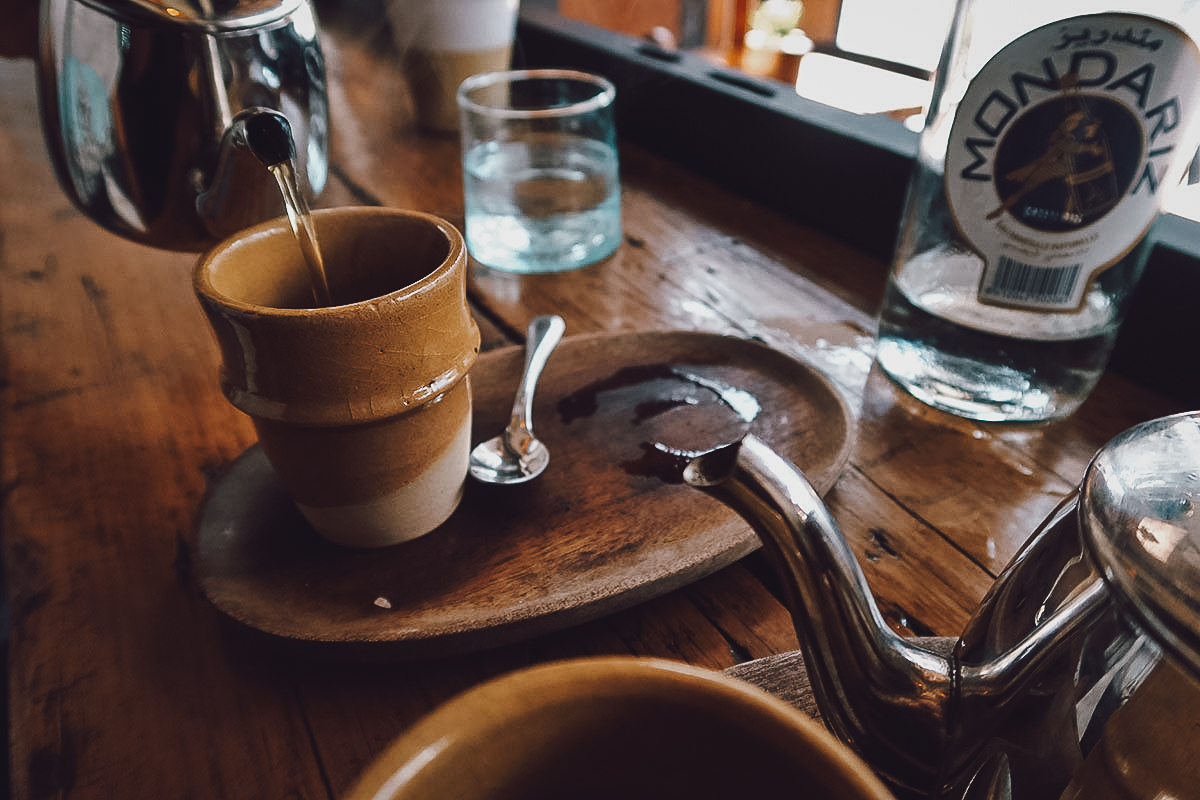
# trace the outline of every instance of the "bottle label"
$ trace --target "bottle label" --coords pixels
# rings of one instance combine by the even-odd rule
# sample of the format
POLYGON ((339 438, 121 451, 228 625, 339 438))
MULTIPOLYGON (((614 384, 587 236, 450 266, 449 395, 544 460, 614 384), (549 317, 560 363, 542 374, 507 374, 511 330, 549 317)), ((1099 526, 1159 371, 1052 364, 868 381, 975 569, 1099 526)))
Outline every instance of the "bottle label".
POLYGON ((1142 238, 1158 213, 1166 187, 1178 181, 1196 146, 1194 112, 1200 93, 1200 52, 1188 36, 1169 23, 1139 15, 1113 13, 1082 16, 1046 25, 1019 37, 994 56, 972 81, 959 104, 951 128, 945 164, 945 182, 950 211, 963 236, 982 256, 986 264, 978 292, 980 302, 1026 309, 1068 312, 1080 308, 1090 281, 1129 252, 1142 238))

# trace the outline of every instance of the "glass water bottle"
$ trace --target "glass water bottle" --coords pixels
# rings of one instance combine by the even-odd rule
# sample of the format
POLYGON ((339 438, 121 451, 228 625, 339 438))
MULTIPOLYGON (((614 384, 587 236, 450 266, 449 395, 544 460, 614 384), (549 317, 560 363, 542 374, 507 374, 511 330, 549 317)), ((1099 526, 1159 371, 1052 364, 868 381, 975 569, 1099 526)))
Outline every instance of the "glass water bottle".
POLYGON ((1146 233, 1196 150, 1200 101, 1200 53, 1194 37, 1200 9, 1190 2, 1061 2, 1049 0, 960 0, 939 66, 879 322, 878 364, 899 384, 926 404, 970 418, 992 421, 1040 421, 1070 415, 1093 389, 1105 366, 1149 249, 1146 233))

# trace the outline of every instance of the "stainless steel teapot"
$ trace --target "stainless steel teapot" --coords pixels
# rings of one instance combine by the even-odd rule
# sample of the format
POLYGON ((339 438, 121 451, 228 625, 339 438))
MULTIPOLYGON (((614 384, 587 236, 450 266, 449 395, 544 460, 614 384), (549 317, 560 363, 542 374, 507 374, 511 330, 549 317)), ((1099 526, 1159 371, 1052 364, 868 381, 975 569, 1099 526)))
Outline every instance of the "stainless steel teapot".
POLYGON ((815 697, 827 725, 904 795, 944 798, 1040 800, 1044 798, 1200 799, 1200 411, 1156 420, 1126 431, 1096 453, 1079 488, 1039 528, 1000 576, 958 641, 920 642, 896 635, 883 620, 859 566, 830 513, 799 470, 752 435, 686 460, 684 479, 729 503, 752 524, 783 580, 815 697))
POLYGON ((76 206, 100 225, 131 240, 166 249, 196 252, 240 229, 283 213, 282 197, 269 172, 245 149, 244 121, 260 110, 282 113, 290 123, 298 153, 298 167, 313 195, 319 194, 326 183, 329 120, 324 65, 315 16, 306 0, 42 0, 38 80, 43 132, 60 185, 76 206))

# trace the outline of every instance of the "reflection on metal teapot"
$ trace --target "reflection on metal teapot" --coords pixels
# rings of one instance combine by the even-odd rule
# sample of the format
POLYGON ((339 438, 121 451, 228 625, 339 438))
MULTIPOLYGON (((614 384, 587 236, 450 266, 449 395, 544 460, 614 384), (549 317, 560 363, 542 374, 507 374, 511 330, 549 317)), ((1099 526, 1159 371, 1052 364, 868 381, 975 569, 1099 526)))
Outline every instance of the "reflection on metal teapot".
POLYGON ((1163 660, 1145 670, 1136 691, 1112 715, 1095 745, 1063 795, 1063 800, 1163 800, 1167 798, 1192 799, 1200 790, 1200 760, 1197 756, 1196 729, 1200 722, 1200 687, 1171 662, 1163 660))
POLYGON ((1158 419, 1127 431, 1097 452, 1078 490, 1050 515, 1001 575, 956 643, 930 648, 894 633, 882 618, 857 561, 832 516, 800 471, 752 435, 695 456, 684 467, 683 479, 732 505, 753 525, 783 582, 814 693, 825 722, 902 794, 960 800, 1051 800, 1100 797, 1115 800, 1200 799, 1200 485, 1200 416, 1199 412, 1158 419))
POLYGON ((258 107, 279 111, 289 119, 295 137, 300 167, 314 196, 322 191, 327 177, 328 110, 324 64, 315 17, 308 0, 238 0, 218 5, 200 0, 167 3, 160 0, 43 0, 38 78, 43 132, 61 188, 78 208, 100 225, 131 240, 166 249, 196 251, 250 225, 284 213, 272 176, 247 153, 243 169, 238 152, 244 142, 234 123, 239 112, 258 107))

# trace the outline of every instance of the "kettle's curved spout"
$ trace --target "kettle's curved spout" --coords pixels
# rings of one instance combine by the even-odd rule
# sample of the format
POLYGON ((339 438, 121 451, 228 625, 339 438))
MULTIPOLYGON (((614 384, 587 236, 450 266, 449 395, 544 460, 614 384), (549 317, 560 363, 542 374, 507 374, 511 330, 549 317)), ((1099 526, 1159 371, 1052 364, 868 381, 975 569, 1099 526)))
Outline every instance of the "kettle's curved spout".
POLYGON ((233 117, 220 142, 220 154, 210 186, 197 197, 196 212, 214 238, 223 238, 264 220, 279 216, 285 211, 282 199, 267 168, 295 159, 296 152, 290 123, 283 114, 265 107, 252 107, 242 111, 233 117))
POLYGON ((801 471, 753 435, 693 458, 684 469, 684 481, 724 500, 748 520, 761 538, 765 552, 781 576, 816 699, 829 727, 889 780, 925 794, 936 790, 948 738, 949 705, 954 692, 955 672, 950 659, 920 647, 891 630, 881 616, 860 567, 832 516, 801 471))

